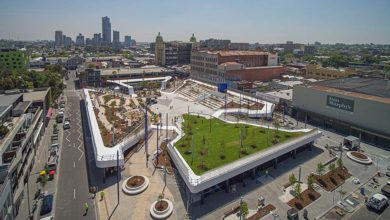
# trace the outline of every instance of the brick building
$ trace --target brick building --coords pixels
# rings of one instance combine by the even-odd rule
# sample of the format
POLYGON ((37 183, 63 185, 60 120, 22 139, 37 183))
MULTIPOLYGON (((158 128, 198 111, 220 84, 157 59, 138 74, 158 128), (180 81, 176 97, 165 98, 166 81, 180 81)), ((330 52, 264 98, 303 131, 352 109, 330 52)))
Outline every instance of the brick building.
POLYGON ((278 77, 285 72, 285 68, 281 66, 278 66, 277 60, 277 54, 255 51, 193 51, 191 58, 191 77, 198 80, 214 84, 225 82, 232 84, 242 80, 253 81, 268 81, 278 77))

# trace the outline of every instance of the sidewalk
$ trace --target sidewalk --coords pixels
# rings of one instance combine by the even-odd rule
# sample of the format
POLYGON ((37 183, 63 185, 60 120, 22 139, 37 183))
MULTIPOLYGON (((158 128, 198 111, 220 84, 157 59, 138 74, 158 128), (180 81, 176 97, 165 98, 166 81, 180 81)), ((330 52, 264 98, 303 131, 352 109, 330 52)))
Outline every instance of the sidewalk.
MULTIPOLYGON (((23 201, 20 207, 19 212, 16 218, 18 220, 23 220, 28 219, 29 212, 34 215, 34 219, 38 219, 41 202, 39 199, 36 210, 33 213, 32 207, 34 203, 34 196, 38 189, 42 187, 40 185, 37 181, 40 171, 42 171, 49 155, 48 146, 52 145, 51 136, 53 133, 53 125, 56 123, 54 113, 52 118, 49 122, 44 134, 41 139, 36 150, 35 161, 32 168, 28 181, 28 187, 26 184, 23 191, 24 197, 23 201), (30 202, 30 210, 28 205, 30 202), (29 196, 27 194, 29 190, 29 196)), ((56 193, 56 187, 58 178, 58 174, 56 173, 53 180, 48 181, 43 190, 49 193, 56 193)), ((55 143, 60 143, 60 148, 59 155, 61 150, 61 143, 63 132, 61 125, 63 124, 59 124, 58 127, 59 132, 58 135, 58 139, 55 143)), ((55 199, 54 201, 53 208, 51 215, 54 216, 55 199)))

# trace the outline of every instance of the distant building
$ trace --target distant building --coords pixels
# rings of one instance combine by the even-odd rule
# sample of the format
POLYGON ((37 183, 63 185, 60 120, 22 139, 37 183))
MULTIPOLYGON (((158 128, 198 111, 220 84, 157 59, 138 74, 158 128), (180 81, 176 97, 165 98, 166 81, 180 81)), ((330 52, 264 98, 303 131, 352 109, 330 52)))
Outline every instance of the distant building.
POLYGON ((319 65, 310 64, 306 65, 306 70, 304 71, 305 75, 306 78, 310 78, 326 80, 328 79, 341 78, 351 76, 357 73, 354 69, 350 68, 345 69, 327 68, 321 66, 319 65))
POLYGON ((26 50, 6 49, 0 49, 0 65, 1 65, 8 69, 13 70, 25 68, 27 68, 28 62, 28 54, 26 50))
POLYGON ((111 27, 110 18, 106 16, 104 17, 102 17, 102 39, 103 43, 109 43, 107 44, 111 43, 111 27))
POLYGON ((78 36, 76 36, 76 43, 74 43, 78 46, 84 46, 85 43, 84 38, 84 37, 80 32, 78 36))
POLYGON ((90 38, 86 38, 85 43, 86 46, 92 46, 93 44, 93 40, 90 38))
POLYGON ((321 46, 321 42, 316 42, 318 41, 314 42, 314 45, 317 46, 321 46))
POLYGON ((231 84, 231 86, 242 80, 251 81, 268 81, 278 77, 285 72, 285 68, 281 66, 277 66, 277 55, 270 53, 254 51, 193 51, 191 57, 191 77, 198 80, 214 84, 226 82, 231 84))
POLYGON ((115 48, 119 48, 121 47, 120 38, 120 32, 118 31, 113 30, 113 47, 115 48))
POLYGON ((92 44, 95 46, 100 46, 102 42, 102 40, 101 33, 95 33, 93 38, 92 39, 92 44))
POLYGON ((63 39, 63 32, 61 31, 55 31, 55 47, 62 47, 64 46, 63 39))
POLYGON ((72 38, 65 35, 63 35, 64 37, 64 47, 71 47, 73 43, 72 38))
MULTIPOLYGON (((171 42, 164 42, 160 32, 156 38, 156 41, 154 45, 155 49, 155 64, 161 66, 170 66, 180 64, 189 64, 190 62, 191 57, 191 53, 194 42, 179 42, 175 41, 171 42)), ((196 39, 193 35, 190 40, 195 40, 195 44, 196 43, 196 39)), ((150 45, 153 46, 153 44, 150 45)))
POLYGON ((214 49, 216 50, 221 49, 228 49, 231 42, 231 40, 218 39, 214 39, 212 38, 200 42, 200 44, 201 48, 214 49))
POLYGON ((249 43, 235 43, 233 42, 229 44, 229 49, 232 50, 249 50, 249 43))
POLYGON ((125 36, 124 39, 124 47, 126 48, 130 48, 132 46, 131 41, 132 41, 131 36, 125 36))
POLYGON ((284 50, 284 51, 292 53, 294 49, 294 45, 293 41, 287 41, 285 45, 283 46, 284 50))
POLYGON ((132 39, 131 42, 131 46, 134 47, 138 44, 137 43, 135 39, 132 39))
POLYGON ((315 55, 315 46, 309 45, 305 45, 304 48, 304 53, 305 57, 307 55, 315 55))

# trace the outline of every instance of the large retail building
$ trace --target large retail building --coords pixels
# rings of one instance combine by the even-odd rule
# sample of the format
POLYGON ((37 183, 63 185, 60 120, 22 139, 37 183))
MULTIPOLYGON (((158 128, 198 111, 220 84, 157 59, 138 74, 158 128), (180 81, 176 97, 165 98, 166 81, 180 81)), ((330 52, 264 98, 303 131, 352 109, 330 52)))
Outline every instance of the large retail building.
POLYGON ((293 106, 296 110, 297 117, 310 123, 348 135, 352 135, 358 137, 363 141, 382 146, 389 146, 390 142, 390 81, 382 78, 367 78, 353 77, 351 78, 343 78, 321 81, 308 85, 300 85, 294 86, 293 93, 293 106))

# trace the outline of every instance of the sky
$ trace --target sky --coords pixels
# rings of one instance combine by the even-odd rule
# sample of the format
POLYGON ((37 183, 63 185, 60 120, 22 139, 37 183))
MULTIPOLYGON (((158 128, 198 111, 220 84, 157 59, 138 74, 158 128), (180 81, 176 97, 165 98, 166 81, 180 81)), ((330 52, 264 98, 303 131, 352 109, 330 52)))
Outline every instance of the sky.
POLYGON ((301 43, 312 43, 316 41, 324 43, 367 43, 390 44, 390 0, 36 0, 0 0, 0 39, 31 40, 54 40, 54 32, 61 29, 65 35, 70 36, 75 40, 75 36, 80 32, 86 37, 92 37, 93 33, 102 33, 101 17, 106 16, 110 17, 112 30, 119 30, 122 42, 125 35, 130 35, 139 42, 150 42, 155 40, 156 36, 160 31, 165 41, 177 40, 188 41, 193 32, 198 40, 211 38, 229 39, 233 42, 266 43, 281 43, 289 40, 301 43))

